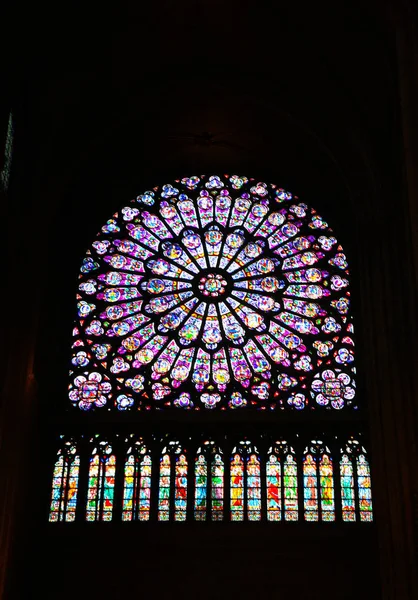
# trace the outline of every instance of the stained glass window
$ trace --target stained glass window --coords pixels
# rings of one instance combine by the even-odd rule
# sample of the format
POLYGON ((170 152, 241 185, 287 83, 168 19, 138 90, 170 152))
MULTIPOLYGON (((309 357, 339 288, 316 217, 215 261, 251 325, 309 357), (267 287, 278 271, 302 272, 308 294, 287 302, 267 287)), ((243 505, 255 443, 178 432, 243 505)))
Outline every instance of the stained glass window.
POLYGON ((281 520, 281 462, 280 458, 273 454, 271 454, 268 460, 266 468, 267 487, 267 516, 269 521, 277 521, 281 520))
POLYGON ((84 410, 107 408, 122 410, 144 409, 245 410, 249 408, 303 410, 308 408, 336 410, 349 406, 356 408, 353 327, 351 317, 347 258, 329 226, 318 213, 281 188, 240 176, 188 177, 141 194, 116 213, 104 225, 82 261, 77 296, 77 316, 73 331, 73 351, 69 390, 70 402, 84 410))
POLYGON ((174 517, 176 521, 186 521, 187 501, 187 475, 188 463, 185 455, 183 453, 176 457, 175 472, 175 510, 174 517))
POLYGON ((236 451, 232 456, 230 468, 230 478, 231 510, 231 521, 242 521, 244 518, 244 461, 242 455, 236 451))
POLYGON ((267 518, 270 521, 279 521, 283 519, 282 510, 284 510, 284 519, 288 521, 298 521, 298 494, 297 465, 293 449, 288 445, 286 441, 278 441, 269 449, 266 467, 267 518))
POLYGON ((211 469, 211 513, 213 522, 223 520, 224 498, 224 463, 220 453, 216 452, 212 458, 211 469))
POLYGON ((71 522, 75 520, 80 462, 80 457, 77 452, 76 444, 72 441, 66 441, 59 450, 57 459, 55 463, 53 476, 52 495, 50 509, 49 520, 52 522, 62 521, 71 522))
POLYGON ((161 521, 169 521, 174 515, 174 520, 179 521, 185 521, 187 514, 188 467, 188 463, 185 451, 178 442, 172 440, 163 448, 160 460, 159 483, 158 506, 158 519, 161 521))
POLYGON ((320 490, 321 498, 321 504, 322 520, 327 521, 335 521, 335 504, 334 493, 333 470, 332 460, 328 454, 323 454, 319 461, 320 490))
POLYGON ((360 454, 356 459, 357 465, 358 490, 359 500, 359 504, 360 520, 368 522, 373 520, 373 511, 372 504, 371 485, 370 468, 366 457, 364 454, 360 454))
POLYGON ((297 468, 297 463, 293 454, 288 454, 285 459, 284 464, 284 503, 285 521, 298 521, 298 491, 297 468))
POLYGON ((370 468, 365 449, 358 440, 351 438, 348 442, 345 448, 341 450, 342 455, 340 463, 340 472, 342 507, 342 515, 344 521, 356 521, 357 517, 357 510, 360 522, 369 522, 373 521, 373 511, 371 485, 370 468))
POLYGON ((261 484, 260 461, 259 454, 256 447, 252 445, 249 441, 241 441, 238 446, 233 449, 230 466, 230 495, 231 521, 243 521, 245 513, 247 519, 251 521, 257 521, 261 519, 261 484))
POLYGON ((195 520, 200 521, 206 520, 207 502, 207 496, 208 472, 207 461, 205 455, 198 452, 195 467, 195 520))
POLYGON ((151 474, 152 464, 151 457, 144 443, 140 440, 128 449, 124 473, 124 491, 122 517, 123 521, 139 520, 144 521, 148 521, 150 517, 151 487, 151 474))
POLYGON ((115 479, 116 458, 112 451, 112 446, 105 441, 101 441, 98 445, 94 447, 90 461, 86 518, 87 521, 112 521, 115 479))
POLYGON ((334 481, 333 464, 329 449, 320 441, 312 441, 310 446, 305 450, 303 462, 304 499, 305 521, 335 521, 335 515, 334 481))
MULTIPOLYGON (((135 434, 128 435, 123 442, 118 433, 104 439, 97 435, 86 445, 82 437, 61 438, 55 464, 49 520, 53 522, 70 522, 83 517, 84 492, 80 497, 80 491, 86 482, 88 487, 86 520, 91 521, 108 521, 116 519, 126 521, 151 521, 154 517, 161 521, 220 521, 224 520, 241 521, 297 522, 299 518, 299 496, 305 521, 328 522, 339 520, 346 522, 373 522, 373 512, 370 467, 365 447, 354 437, 331 453, 326 441, 314 440, 302 445, 298 435, 292 436, 295 447, 282 438, 277 441, 265 432, 253 440, 242 440, 233 446, 228 435, 222 435, 223 443, 233 450, 225 459, 222 448, 211 438, 202 442, 200 432, 197 436, 192 433, 187 442, 181 443, 167 435, 159 438, 154 434, 145 440, 135 434), (114 445, 118 445, 118 450, 123 458, 116 464, 114 445), (255 441, 268 449, 266 453, 259 454, 255 441), (81 473, 88 471, 88 481, 79 481, 81 473), (122 500, 114 505, 114 496, 122 500), (155 502, 155 514, 150 510, 155 502), (334 461, 338 468, 334 474, 334 461)), ((339 436, 327 437, 333 449, 339 436)))
POLYGON ((170 517, 170 492, 171 470, 171 462, 169 453, 164 453, 160 460, 159 489, 158 514, 158 519, 161 521, 168 521, 170 517))
POLYGON ((260 461, 258 455, 252 452, 247 458, 247 462, 246 466, 247 470, 247 510, 248 520, 253 521, 259 521, 261 518, 261 486, 260 465, 260 461))
POLYGON ((304 456, 303 463, 304 498, 305 521, 318 521, 318 484, 317 471, 316 458, 310 453, 304 456))
POLYGON ((198 448, 195 466, 195 520, 201 521, 209 519, 216 521, 223 520, 224 500, 224 464, 221 450, 215 445, 213 441, 205 441, 202 447, 198 448))
POLYGON ((352 461, 347 454, 343 454, 340 463, 340 474, 341 496, 342 515, 343 521, 349 522, 353 522, 356 520, 355 501, 355 492, 354 473, 352 461))

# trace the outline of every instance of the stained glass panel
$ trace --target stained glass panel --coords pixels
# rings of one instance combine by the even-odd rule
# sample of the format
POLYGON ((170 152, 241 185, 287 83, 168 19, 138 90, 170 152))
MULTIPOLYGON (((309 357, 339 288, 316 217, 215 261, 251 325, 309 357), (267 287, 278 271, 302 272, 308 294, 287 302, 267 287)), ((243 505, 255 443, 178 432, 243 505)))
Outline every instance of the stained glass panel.
POLYGON ((175 508, 174 519, 177 521, 186 521, 187 501, 187 472, 188 466, 186 456, 182 454, 176 458, 175 473, 175 508))
POLYGON ((164 454, 160 460, 159 490, 158 513, 158 519, 161 521, 168 521, 170 516, 170 492, 171 470, 171 463, 169 454, 164 454))
POLYGON ((212 492, 211 497, 212 519, 214 521, 219 521, 223 520, 224 496, 224 464, 220 454, 215 454, 212 460, 211 469, 211 490, 212 492))
POLYGON ((136 485, 137 471, 136 467, 137 459, 132 453, 127 459, 125 463, 124 484, 124 494, 122 518, 125 521, 130 521, 134 519, 134 508, 135 500, 134 498, 136 485))
POLYGON ((297 469, 297 463, 293 455, 288 455, 284 462, 284 503, 285 521, 298 521, 298 492, 297 469))
POLYGON ((307 454, 304 458, 303 463, 304 498, 305 521, 318 521, 318 483, 316 459, 311 454, 307 454))
POLYGON ((246 483, 247 491, 247 512, 248 520, 253 521, 257 521, 261 519, 261 488, 260 465, 259 457, 255 454, 251 454, 247 459, 247 479, 246 483))
POLYGON ((344 454, 340 462, 340 474, 341 496, 342 515, 343 521, 350 522, 356 521, 355 502, 355 494, 354 479, 353 466, 351 461, 347 454, 344 454))
POLYGON ((230 471, 230 480, 231 486, 230 490, 231 496, 231 521, 242 521, 244 517, 244 467, 243 458, 237 453, 232 456, 230 471))
POLYGON ((370 469, 368 461, 364 454, 360 454, 357 458, 357 469, 358 491, 359 504, 360 520, 364 522, 369 522, 373 521, 373 512, 372 501, 371 484, 370 469))
POLYGON ((90 461, 88 492, 86 516, 86 521, 112 521, 116 461, 116 457, 111 454, 112 448, 108 445, 103 445, 99 450, 94 451, 90 461))
POLYGON ((195 468, 195 520, 200 521, 206 521, 207 501, 207 461, 204 455, 200 454, 196 459, 195 468))
POLYGON ((60 454, 55 464, 53 478, 52 493, 49 518, 49 521, 54 522, 61 521, 71 522, 75 520, 80 462, 80 458, 76 453, 76 447, 73 445, 68 445, 64 450, 60 450, 60 454))
POLYGON ((335 507, 334 492, 333 469, 332 459, 325 453, 320 459, 319 464, 320 489, 321 497, 321 515, 323 521, 335 521, 335 507))
POLYGON ((84 410, 113 407, 119 410, 163 408, 217 410, 258 408, 303 410, 309 407, 341 410, 345 406, 355 407, 354 345, 351 319, 347 259, 327 223, 313 210, 281 188, 240 176, 188 177, 141 194, 107 220, 81 264, 69 391, 70 402, 84 410))
POLYGON ((267 499, 267 517, 269 521, 281 521, 281 459, 273 454, 269 458, 266 467, 266 477, 267 499))
POLYGON ((124 493, 122 515, 123 521, 129 521, 137 519, 144 521, 149 520, 150 514, 151 488, 151 473, 152 463, 150 455, 136 454, 130 454, 125 462, 124 483, 124 493))

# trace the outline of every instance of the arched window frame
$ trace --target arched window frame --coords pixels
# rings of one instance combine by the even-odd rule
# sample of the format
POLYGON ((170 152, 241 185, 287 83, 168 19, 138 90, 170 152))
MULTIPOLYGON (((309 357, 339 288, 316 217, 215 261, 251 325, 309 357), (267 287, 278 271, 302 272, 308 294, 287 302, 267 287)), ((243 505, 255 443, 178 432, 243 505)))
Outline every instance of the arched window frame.
POLYGON ((241 521, 245 520, 254 521, 261 521, 261 467, 260 454, 256 446, 247 440, 241 440, 232 450, 230 461, 230 499, 231 521, 241 521))
POLYGON ((160 457, 158 493, 158 521, 184 521, 187 517, 187 513, 189 489, 189 474, 188 453, 178 441, 171 440, 162 449, 160 457))
POLYGON ((143 440, 140 438, 135 441, 129 440, 131 444, 127 449, 124 470, 124 486, 122 516, 122 521, 130 521, 135 520, 146 521, 150 520, 151 500, 152 455, 143 440))
POLYGON ((91 453, 90 462, 86 514, 86 521, 100 521, 107 522, 111 521, 113 516, 116 466, 116 456, 113 452, 112 444, 105 440, 91 439, 93 447, 91 453))
POLYGON ((213 521, 222 521, 224 517, 225 473, 225 465, 222 451, 212 440, 207 440, 197 449, 195 463, 195 485, 194 516, 195 520, 200 521, 212 520, 213 521))
POLYGON ((340 471, 340 477, 342 509, 342 517, 343 521, 348 522, 360 521, 361 522, 373 522, 373 503, 372 496, 370 467, 365 448, 360 443, 357 439, 351 438, 347 443, 345 447, 341 448, 340 471))
POLYGON ((269 448, 266 461, 266 483, 267 505, 267 521, 279 521, 284 519, 286 521, 297 521, 299 516, 298 483, 298 466, 294 450, 285 440, 275 441, 275 444, 269 448))
POLYGON ((80 456, 77 447, 77 443, 72 439, 65 441, 61 435, 61 442, 54 468, 51 503, 50 506, 49 521, 54 522, 74 522, 76 515, 77 499, 78 491, 80 464, 80 456))
POLYGON ((334 469, 332 455, 328 447, 319 440, 314 440, 306 447, 302 461, 303 479, 304 511, 304 515, 305 521, 311 522, 316 521, 330 522, 335 520, 335 496, 334 469))

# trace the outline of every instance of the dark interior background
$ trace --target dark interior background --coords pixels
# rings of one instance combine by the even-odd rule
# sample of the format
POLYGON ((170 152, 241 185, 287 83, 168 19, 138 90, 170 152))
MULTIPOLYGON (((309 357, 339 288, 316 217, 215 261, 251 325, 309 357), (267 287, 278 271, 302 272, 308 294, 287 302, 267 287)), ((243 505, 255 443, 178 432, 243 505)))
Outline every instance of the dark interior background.
MULTIPOLYGON (((168 2, 127 4, 126 13, 118 6, 108 16, 77 13, 70 6, 57 8, 55 14, 36 6, 22 19, 13 7, 5 38, 7 97, 15 118, 14 162, 8 204, 7 246, 11 294, 4 339, 15 365, 6 369, 5 378, 15 382, 15 424, 7 434, 20 440, 21 463, 9 462, 19 480, 11 567, 8 572, 8 598, 168 598, 291 597, 378 598, 387 573, 381 571, 382 549, 388 540, 387 521, 389 485, 386 477, 398 477, 397 466, 381 454, 384 431, 379 412, 411 357, 410 322, 397 323, 396 315, 415 306, 410 284, 411 233, 404 196, 404 168, 394 14, 386 5, 362 3, 311 5, 309 10, 295 5, 274 9, 268 2, 168 2), (283 186, 315 209, 331 224, 351 264, 360 394, 364 409, 356 417, 349 414, 313 422, 305 414, 297 424, 278 415, 257 423, 257 428, 299 428, 317 434, 334 430, 362 431, 370 442, 377 522, 375 526, 228 524, 88 524, 57 526, 46 523, 56 433, 76 431, 114 431, 141 428, 141 419, 123 414, 109 422, 98 415, 79 415, 68 409, 66 392, 69 351, 77 275, 83 254, 101 226, 124 203, 149 188, 188 175, 217 172, 244 175, 283 186), (18 407, 27 376, 18 356, 30 366, 31 408, 18 407)), ((235 425, 229 415, 203 420, 187 416, 188 421, 170 418, 169 427, 176 432, 188 427, 219 432, 252 426, 251 422, 235 425)), ((162 428, 161 417, 153 415, 144 426, 162 428)))

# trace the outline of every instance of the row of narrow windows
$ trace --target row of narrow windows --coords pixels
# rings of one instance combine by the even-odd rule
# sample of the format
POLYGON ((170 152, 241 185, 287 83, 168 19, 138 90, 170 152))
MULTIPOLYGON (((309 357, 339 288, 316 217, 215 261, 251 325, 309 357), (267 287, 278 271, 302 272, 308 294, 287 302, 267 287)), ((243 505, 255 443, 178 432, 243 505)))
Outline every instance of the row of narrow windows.
POLYGON ((346 522, 372 522, 373 515, 370 468, 365 448, 356 439, 351 439, 336 451, 331 452, 328 446, 320 440, 313 440, 298 454, 288 442, 282 440, 272 443, 266 452, 259 453, 256 445, 246 439, 238 442, 227 455, 214 441, 206 440, 194 451, 172 439, 158 449, 149 447, 140 437, 133 442, 129 437, 123 455, 115 453, 110 441, 92 438, 89 455, 82 459, 75 440, 64 440, 55 462, 49 520, 53 522, 71 522, 76 520, 99 521, 111 521, 116 519, 126 521, 226 521, 285 521, 332 522, 339 520, 346 522), (83 471, 88 481, 81 481, 83 471))

